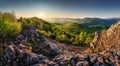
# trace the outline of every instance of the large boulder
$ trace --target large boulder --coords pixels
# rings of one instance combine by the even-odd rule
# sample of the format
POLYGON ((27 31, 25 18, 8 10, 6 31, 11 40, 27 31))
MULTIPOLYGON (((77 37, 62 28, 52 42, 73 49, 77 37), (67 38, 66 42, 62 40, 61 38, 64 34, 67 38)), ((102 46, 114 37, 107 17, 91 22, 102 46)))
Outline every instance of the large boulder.
POLYGON ((50 43, 47 39, 42 43, 41 44, 38 49, 39 49, 38 52, 43 54, 49 57, 53 57, 60 53, 61 51, 61 50, 60 46, 51 42, 50 43))

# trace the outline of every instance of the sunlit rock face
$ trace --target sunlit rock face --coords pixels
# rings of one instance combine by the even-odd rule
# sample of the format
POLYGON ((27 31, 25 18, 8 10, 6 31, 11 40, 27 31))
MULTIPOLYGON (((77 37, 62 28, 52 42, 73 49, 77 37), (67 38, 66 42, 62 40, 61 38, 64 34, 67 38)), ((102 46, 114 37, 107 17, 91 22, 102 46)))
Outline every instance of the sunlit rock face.
POLYGON ((91 44, 93 45, 91 45, 93 49, 97 52, 100 52, 104 50, 113 51, 120 50, 120 20, 119 22, 113 25, 111 25, 111 27, 107 30, 102 31, 101 33, 97 32, 96 31, 95 36, 93 42, 91 44))

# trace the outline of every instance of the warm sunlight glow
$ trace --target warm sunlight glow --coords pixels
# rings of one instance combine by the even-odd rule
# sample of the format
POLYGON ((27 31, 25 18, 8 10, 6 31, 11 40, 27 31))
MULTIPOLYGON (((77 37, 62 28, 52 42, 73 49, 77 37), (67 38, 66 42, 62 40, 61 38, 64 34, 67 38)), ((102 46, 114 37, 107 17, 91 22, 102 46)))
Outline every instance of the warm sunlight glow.
POLYGON ((40 12, 39 15, 40 18, 44 18, 45 16, 46 15, 42 12, 40 12))

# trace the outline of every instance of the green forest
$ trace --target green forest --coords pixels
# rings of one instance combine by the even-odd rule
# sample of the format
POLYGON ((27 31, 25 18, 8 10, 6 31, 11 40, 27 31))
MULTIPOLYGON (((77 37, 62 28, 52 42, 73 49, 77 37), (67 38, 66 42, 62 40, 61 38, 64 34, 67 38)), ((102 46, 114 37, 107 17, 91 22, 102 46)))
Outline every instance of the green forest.
POLYGON ((108 27, 103 25, 101 26, 87 26, 83 24, 75 23, 71 23, 61 24, 51 23, 37 17, 27 18, 20 17, 19 19, 16 18, 14 14, 14 13, 7 12, 3 13, 5 12, 0 12, 0 32, 1 40, 2 42, 4 38, 5 39, 4 42, 9 40, 7 39, 13 37, 17 35, 22 31, 22 27, 25 26, 28 28, 32 27, 33 26, 38 22, 40 23, 40 25, 38 29, 36 31, 41 34, 42 34, 47 37, 53 39, 57 41, 62 42, 66 44, 70 44, 80 46, 89 46, 90 42, 93 40, 95 31, 100 31, 108 28, 108 27))

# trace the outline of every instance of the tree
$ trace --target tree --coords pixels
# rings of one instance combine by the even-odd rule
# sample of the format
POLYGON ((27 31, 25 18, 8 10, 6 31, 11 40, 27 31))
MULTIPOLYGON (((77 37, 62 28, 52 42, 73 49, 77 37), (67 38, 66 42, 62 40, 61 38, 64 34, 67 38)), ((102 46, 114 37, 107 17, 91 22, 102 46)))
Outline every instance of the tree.
POLYGON ((86 33, 82 32, 80 32, 79 38, 80 36, 80 41, 84 42, 85 40, 86 33))
POLYGON ((77 36, 76 34, 75 39, 73 43, 74 45, 78 45, 82 43, 81 42, 80 39, 78 35, 77 36))
POLYGON ((85 44, 87 44, 89 47, 89 45, 92 41, 92 37, 86 37, 85 44))

